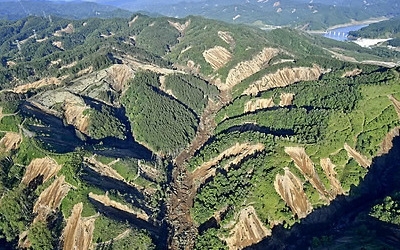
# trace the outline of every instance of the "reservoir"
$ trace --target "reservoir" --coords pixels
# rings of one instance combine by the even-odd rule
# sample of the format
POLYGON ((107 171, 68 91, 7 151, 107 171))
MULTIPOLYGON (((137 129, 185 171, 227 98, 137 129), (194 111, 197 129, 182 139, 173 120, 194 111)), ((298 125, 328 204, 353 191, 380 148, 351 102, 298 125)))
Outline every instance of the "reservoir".
POLYGON ((338 28, 334 29, 328 29, 324 35, 324 37, 325 37, 339 41, 344 41, 348 40, 348 33, 351 31, 355 31, 367 26, 369 26, 364 24, 365 25, 354 25, 343 27, 338 28))

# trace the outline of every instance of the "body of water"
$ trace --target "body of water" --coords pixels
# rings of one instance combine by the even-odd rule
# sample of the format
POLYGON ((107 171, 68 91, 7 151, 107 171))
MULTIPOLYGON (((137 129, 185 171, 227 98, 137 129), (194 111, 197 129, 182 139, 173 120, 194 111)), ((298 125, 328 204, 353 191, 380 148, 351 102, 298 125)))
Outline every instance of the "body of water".
POLYGON ((327 30, 323 37, 325 37, 336 40, 340 41, 344 41, 348 40, 348 35, 350 31, 355 31, 367 26, 369 25, 351 25, 353 26, 349 26, 333 29, 327 30))

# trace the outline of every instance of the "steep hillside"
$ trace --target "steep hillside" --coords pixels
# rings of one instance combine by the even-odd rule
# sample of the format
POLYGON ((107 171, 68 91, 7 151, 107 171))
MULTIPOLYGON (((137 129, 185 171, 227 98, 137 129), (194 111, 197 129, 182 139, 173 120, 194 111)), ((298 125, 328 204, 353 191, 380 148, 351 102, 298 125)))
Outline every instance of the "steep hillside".
MULTIPOLYGON (((13 22, 1 22, 0 112, 0 241, 7 249, 168 249, 242 249, 246 247, 284 247, 298 240, 298 247, 325 246, 323 235, 308 228, 302 237, 297 233, 302 227, 334 224, 333 218, 343 210, 346 231, 357 228, 346 202, 384 221, 388 218, 379 204, 391 202, 386 196, 396 199, 397 185, 386 185, 399 174, 396 168, 400 119, 400 69, 367 64, 363 60, 394 63, 400 59, 396 51, 366 49, 333 43, 288 28, 265 31, 242 25, 234 25, 192 16, 182 19, 134 15, 129 18, 72 20, 54 18, 51 23, 45 18, 32 16, 13 22), (332 56, 339 52, 355 54, 354 62, 340 60, 332 56), (383 191, 367 196, 375 188, 383 191), (359 201, 368 200, 368 205, 359 201)), ((376 246, 398 246, 392 242, 376 240, 376 246)), ((330 237, 340 243, 342 235, 329 232, 330 237)))

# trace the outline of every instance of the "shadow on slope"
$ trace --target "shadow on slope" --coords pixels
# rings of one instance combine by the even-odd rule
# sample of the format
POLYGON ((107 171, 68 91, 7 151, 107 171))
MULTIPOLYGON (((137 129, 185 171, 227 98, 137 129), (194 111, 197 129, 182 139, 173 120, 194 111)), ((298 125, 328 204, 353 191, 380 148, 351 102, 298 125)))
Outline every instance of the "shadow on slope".
POLYGON ((129 132, 125 140, 109 137, 99 140, 89 138, 79 132, 72 125, 65 125, 62 118, 46 113, 34 106, 28 102, 24 102, 20 107, 21 111, 24 116, 40 120, 45 125, 30 125, 26 126, 31 133, 28 134, 38 139, 47 150, 57 153, 65 153, 74 151, 78 147, 85 147, 85 149, 94 153, 105 156, 119 158, 128 157, 149 160, 152 158, 152 153, 148 149, 136 142, 129 132))
MULTIPOLYGON (((265 239, 257 244, 246 249, 307 249, 311 244, 313 237, 319 237, 327 235, 336 235, 360 223, 357 219, 359 214, 371 208, 377 199, 381 199, 400 188, 400 137, 396 137, 393 141, 393 146, 389 153, 373 159, 373 162, 368 173, 358 186, 352 186, 349 196, 339 196, 327 206, 316 209, 299 223, 295 224, 291 229, 286 229, 281 225, 274 227, 272 236, 265 239)), ((380 232, 376 237, 388 237, 391 235, 397 235, 395 240, 379 239, 394 248, 398 247, 400 240, 400 233, 390 230, 390 227, 384 227, 382 222, 374 222, 371 217, 367 222, 374 226, 375 230, 379 228, 384 228, 392 233, 383 234, 380 232)), ((398 231, 398 227, 392 227, 398 231)))

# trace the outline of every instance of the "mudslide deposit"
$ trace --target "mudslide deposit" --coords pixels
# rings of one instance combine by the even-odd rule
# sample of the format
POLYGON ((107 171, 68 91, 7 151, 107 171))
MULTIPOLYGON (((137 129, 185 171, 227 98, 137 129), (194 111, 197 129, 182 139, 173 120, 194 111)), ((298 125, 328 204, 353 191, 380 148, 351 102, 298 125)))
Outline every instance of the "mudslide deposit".
POLYGON ((62 175, 55 180, 52 184, 41 193, 39 197, 34 206, 33 211, 36 215, 33 223, 39 221, 46 222, 47 217, 59 207, 62 201, 68 193, 71 187, 72 186, 65 182, 65 177, 62 175))
POLYGON ((349 157, 353 158, 359 165, 365 168, 369 168, 372 163, 371 159, 370 161, 366 156, 364 156, 351 147, 346 143, 345 142, 344 148, 347 152, 349 157))
POLYGON ((271 230, 267 229, 259 219, 253 206, 250 206, 245 208, 240 212, 238 221, 234 227, 230 232, 229 237, 225 239, 230 250, 241 249, 259 242, 264 238, 271 235, 271 230))
POLYGON ((133 26, 131 25, 134 24, 136 22, 139 17, 139 16, 136 15, 132 20, 128 22, 129 27, 133 26))
POLYGON ((331 161, 329 158, 324 158, 326 159, 320 159, 320 164, 322 168, 330 183, 331 189, 331 197, 334 198, 338 195, 343 194, 344 192, 341 185, 340 181, 336 178, 337 174, 335 170, 333 169, 336 167, 331 161))
POLYGON ((264 76, 259 80, 250 85, 243 93, 245 95, 252 95, 254 96, 261 92, 274 88, 279 87, 284 87, 293 84, 297 82, 304 81, 317 80, 323 73, 322 69, 315 65, 312 67, 284 68, 274 73, 268 74, 264 76))
POLYGON ((279 106, 283 107, 292 105, 292 102, 294 98, 295 94, 293 93, 281 93, 280 97, 280 101, 279 106))
POLYGON ((13 92, 18 93, 24 93, 28 92, 28 90, 32 89, 36 89, 42 87, 52 85, 59 85, 61 82, 61 80, 57 78, 53 77, 49 78, 44 78, 40 80, 30 83, 18 86, 13 89, 13 92))
POLYGON ((128 81, 134 77, 134 72, 131 68, 126 65, 120 64, 116 64, 105 70, 107 71, 110 82, 112 88, 117 91, 120 92, 126 89, 128 81))
POLYGON ((348 71, 343 74, 342 77, 351 77, 356 76, 362 73, 362 69, 359 69, 357 68, 351 71, 348 71))
POLYGON ((380 151, 378 152, 378 156, 389 153, 390 150, 393 146, 393 139, 398 136, 400 136, 400 127, 395 127, 387 134, 382 142, 380 151))
POLYGON ((62 33, 71 34, 74 32, 74 27, 72 23, 71 23, 69 24, 64 28, 56 31, 55 32, 53 35, 57 37, 60 37, 64 34, 62 33))
POLYGON ((232 54, 225 48, 220 46, 216 46, 203 52, 203 56, 206 61, 206 62, 210 64, 214 70, 217 70, 221 68, 227 64, 231 59, 232 58, 232 54))
POLYGON ((291 157, 294 162, 296 167, 301 171, 303 175, 318 192, 321 196, 327 200, 332 200, 333 198, 327 190, 323 183, 321 181, 315 169, 314 164, 306 153, 304 148, 298 147, 286 147, 285 152, 291 157))
POLYGON ((8 152, 12 150, 18 149, 22 141, 22 136, 18 133, 11 132, 7 132, 4 136, 0 141, 0 153, 1 151, 6 152, 8 152))
POLYGON ((244 113, 253 112, 257 110, 273 107, 275 105, 272 97, 267 99, 261 99, 251 100, 246 103, 244 109, 244 113))
POLYGON ((87 218, 82 218, 81 215, 83 208, 83 204, 78 202, 73 208, 71 216, 68 218, 66 226, 64 229, 62 237, 63 239, 63 250, 87 250, 91 248, 94 228, 95 224, 95 217, 87 218))
POLYGON ((89 135, 88 126, 89 128, 89 116, 84 112, 90 108, 85 105, 84 101, 76 98, 72 99, 65 100, 63 107, 65 120, 66 120, 67 124, 72 125, 78 130, 84 134, 89 135))
POLYGON ((235 44, 235 41, 232 36, 230 32, 222 31, 218 31, 218 35, 223 41, 232 46, 235 44))
POLYGON ((287 168, 285 168, 285 174, 283 175, 277 174, 274 184, 275 189, 281 197, 291 209, 294 214, 299 218, 303 218, 307 216, 312 211, 312 207, 303 189, 303 185, 300 179, 296 176, 287 168))
POLYGON ((169 20, 168 23, 173 27, 178 30, 181 34, 187 29, 191 22, 190 18, 188 21, 187 21, 183 24, 177 22, 173 22, 169 20))
POLYGON ((46 158, 39 158, 32 160, 30 164, 27 167, 25 173, 21 182, 27 185, 35 178, 39 176, 43 176, 43 183, 47 181, 49 179, 56 175, 61 168, 62 166, 57 164, 57 162, 53 159, 49 157, 44 157, 46 158))
POLYGON ((122 182, 128 185, 129 186, 133 187, 138 190, 145 193, 145 194, 150 196, 156 192, 156 190, 151 188, 145 188, 134 183, 130 182, 129 182, 115 170, 111 167, 96 160, 94 156, 90 157, 91 158, 86 157, 84 158, 84 162, 86 163, 89 168, 103 176, 106 176, 111 178, 122 182))
POLYGON ((388 95, 388 97, 392 103, 399 117, 400 120, 400 101, 399 101, 392 95, 388 95))
POLYGON ((243 144, 236 143, 235 145, 227 149, 221 153, 216 157, 204 163, 199 167, 192 173, 193 179, 195 180, 197 188, 202 184, 209 178, 216 174, 216 167, 223 159, 227 159, 231 157, 236 157, 223 167, 227 170, 232 165, 237 164, 243 159, 248 156, 260 151, 264 150, 264 145, 260 143, 258 144, 243 143, 243 144))
POLYGON ((279 50, 274 48, 264 48, 260 53, 255 56, 251 60, 247 61, 240 62, 239 64, 229 71, 226 81, 225 85, 221 86, 221 89, 229 89, 241 82, 243 80, 258 72, 266 66, 272 58, 276 56, 279 52, 279 50))
POLYGON ((107 194, 105 195, 97 195, 90 192, 88 197, 104 205, 105 206, 111 207, 121 211, 123 211, 129 214, 131 214, 139 219, 140 219, 147 222, 149 221, 149 216, 146 214, 142 212, 138 212, 128 207, 128 206, 112 200, 109 198, 107 194))

